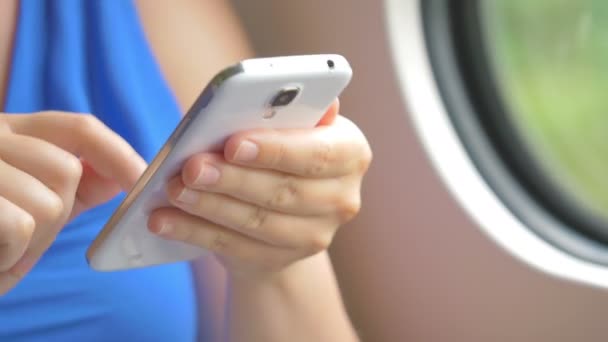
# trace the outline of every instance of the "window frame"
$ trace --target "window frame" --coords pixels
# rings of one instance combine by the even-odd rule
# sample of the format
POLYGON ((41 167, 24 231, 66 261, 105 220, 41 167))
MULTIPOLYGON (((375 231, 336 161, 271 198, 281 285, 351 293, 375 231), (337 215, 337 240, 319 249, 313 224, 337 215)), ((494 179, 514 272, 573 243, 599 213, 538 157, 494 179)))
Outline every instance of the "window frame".
POLYGON ((438 86, 449 116, 458 134, 474 163, 486 181, 512 212, 533 231, 557 247, 586 260, 608 266, 608 230, 604 222, 574 201, 545 175, 545 171, 530 152, 528 146, 510 118, 509 109, 500 94, 499 85, 495 77, 488 48, 484 43, 482 20, 480 16, 479 0, 464 0, 457 2, 446 0, 432 0, 421 3, 425 35, 431 63, 438 86))
POLYGON ((476 57, 461 53, 472 46, 478 51, 485 51, 480 45, 481 37, 471 39, 470 32, 476 32, 462 23, 470 23, 476 8, 475 1, 470 0, 455 2, 447 0, 385 0, 387 25, 395 67, 409 115, 435 169, 454 197, 485 233, 505 249, 528 264, 557 276, 608 287, 608 249, 601 239, 571 212, 571 203, 546 201, 546 197, 556 196, 554 192, 542 193, 547 184, 534 178, 540 171, 537 167, 524 164, 532 158, 526 155, 519 160, 503 157, 510 154, 500 142, 508 141, 518 146, 524 146, 514 129, 503 129, 508 122, 502 105, 490 73, 484 73, 489 79, 480 78, 480 71, 490 66, 481 64, 487 56, 476 57), (482 108, 493 108, 495 124, 489 126, 487 121, 479 120, 482 108), (494 132, 497 126, 510 133, 490 136, 487 131, 494 132), (486 96, 471 96, 472 92, 495 92, 486 96), (522 173, 522 164, 527 167, 522 173))

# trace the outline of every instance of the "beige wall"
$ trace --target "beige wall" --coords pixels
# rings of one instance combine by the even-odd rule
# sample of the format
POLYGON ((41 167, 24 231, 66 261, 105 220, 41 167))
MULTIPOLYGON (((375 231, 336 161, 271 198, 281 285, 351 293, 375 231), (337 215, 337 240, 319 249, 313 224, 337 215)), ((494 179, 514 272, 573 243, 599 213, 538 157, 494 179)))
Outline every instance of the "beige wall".
POLYGON ((446 193, 423 154, 405 114, 392 72, 384 32, 381 1, 321 0, 296 1, 274 0, 234 0, 260 55, 330 52, 343 53, 351 61, 355 74, 352 84, 342 98, 342 111, 361 126, 369 138, 375 153, 375 161, 365 182, 363 211, 356 221, 343 229, 333 248, 333 256, 349 309, 364 341, 608 341, 608 293, 555 280, 531 270, 500 250, 480 233, 446 193))

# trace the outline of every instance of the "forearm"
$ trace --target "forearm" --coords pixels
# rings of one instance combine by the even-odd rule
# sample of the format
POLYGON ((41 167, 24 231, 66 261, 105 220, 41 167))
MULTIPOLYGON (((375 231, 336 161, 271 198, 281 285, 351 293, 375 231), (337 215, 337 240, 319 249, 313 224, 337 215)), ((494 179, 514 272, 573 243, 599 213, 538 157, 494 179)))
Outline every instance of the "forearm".
POLYGON ((230 279, 229 286, 227 333, 226 340, 231 341, 353 341, 358 340, 344 308, 339 291, 327 253, 322 253, 308 259, 303 260, 270 279, 230 279))

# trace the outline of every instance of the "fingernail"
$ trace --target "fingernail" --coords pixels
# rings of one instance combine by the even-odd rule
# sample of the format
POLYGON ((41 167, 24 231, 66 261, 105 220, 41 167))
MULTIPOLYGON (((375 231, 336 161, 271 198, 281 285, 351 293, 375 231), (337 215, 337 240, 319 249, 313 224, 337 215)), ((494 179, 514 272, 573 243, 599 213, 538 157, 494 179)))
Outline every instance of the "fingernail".
POLYGON ((31 256, 27 255, 25 255, 8 271, 11 273, 17 276, 22 277, 32 269, 35 263, 36 259, 31 256))
POLYGON ((219 180, 220 176, 220 172, 217 168, 207 164, 205 164, 202 168, 198 176, 195 181, 195 185, 208 185, 215 184, 219 180))
POLYGON ((187 188, 183 188, 183 189, 177 198, 178 201, 187 204, 195 204, 198 200, 199 196, 198 192, 192 190, 187 188))
POLYGON ((239 146, 235 154, 235 160, 244 162, 251 161, 255 160, 259 152, 259 149, 257 145, 251 141, 245 140, 239 146))
POLYGON ((172 225, 168 223, 164 223, 155 233, 159 235, 164 235, 166 236, 172 234, 174 231, 174 229, 172 225))

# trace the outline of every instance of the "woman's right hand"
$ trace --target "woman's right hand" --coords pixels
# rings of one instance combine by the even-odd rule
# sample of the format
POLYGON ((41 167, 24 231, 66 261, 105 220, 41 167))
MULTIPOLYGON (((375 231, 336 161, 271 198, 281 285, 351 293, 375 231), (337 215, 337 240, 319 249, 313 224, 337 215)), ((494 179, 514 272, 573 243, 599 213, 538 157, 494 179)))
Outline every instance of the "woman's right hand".
POLYGON ((122 190, 128 190, 134 185, 146 166, 145 162, 128 143, 93 116, 89 115, 59 112, 43 112, 31 114, 0 114, 0 295, 6 294, 26 274, 49 247, 66 223, 83 211, 108 201, 122 190))

